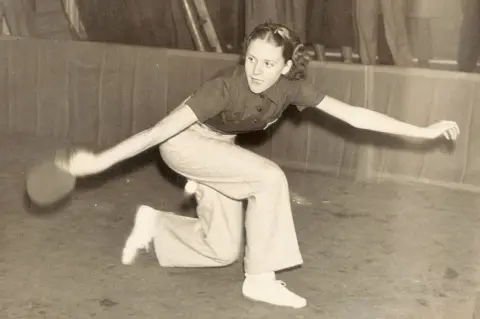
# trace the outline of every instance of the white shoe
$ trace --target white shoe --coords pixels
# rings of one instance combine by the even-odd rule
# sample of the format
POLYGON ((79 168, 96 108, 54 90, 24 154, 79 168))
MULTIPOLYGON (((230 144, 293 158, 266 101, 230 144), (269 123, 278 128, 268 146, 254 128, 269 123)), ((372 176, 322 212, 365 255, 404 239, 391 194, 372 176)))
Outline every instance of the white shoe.
POLYGON ((268 303, 277 306, 291 307, 297 309, 305 307, 307 304, 307 300, 290 291, 286 288, 286 284, 283 282, 275 279, 274 275, 267 275, 266 276, 258 275, 249 277, 248 274, 243 284, 242 291, 245 298, 254 301, 258 301, 268 303))
POLYGON ((137 210, 133 228, 124 246, 122 256, 122 263, 127 265, 134 262, 139 250, 145 249, 148 253, 149 247, 154 235, 156 222, 159 216, 160 212, 146 205, 141 205, 137 210))

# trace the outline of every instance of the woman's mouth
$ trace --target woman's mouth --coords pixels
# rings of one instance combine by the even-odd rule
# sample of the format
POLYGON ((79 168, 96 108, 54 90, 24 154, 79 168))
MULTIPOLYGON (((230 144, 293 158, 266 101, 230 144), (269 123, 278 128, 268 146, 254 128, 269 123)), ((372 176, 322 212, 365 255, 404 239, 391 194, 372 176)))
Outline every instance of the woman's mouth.
POLYGON ((251 77, 251 82, 256 85, 258 85, 264 82, 258 79, 252 78, 251 77))

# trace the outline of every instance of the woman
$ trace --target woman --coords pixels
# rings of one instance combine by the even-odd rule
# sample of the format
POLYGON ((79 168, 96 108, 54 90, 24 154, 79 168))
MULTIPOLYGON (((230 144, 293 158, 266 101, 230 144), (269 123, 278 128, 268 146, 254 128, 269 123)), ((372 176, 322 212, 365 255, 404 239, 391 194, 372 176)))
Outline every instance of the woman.
POLYGON ((133 229, 124 247, 122 259, 124 264, 132 263, 140 249, 147 249, 152 240, 160 266, 168 267, 214 267, 230 265, 238 258, 241 250, 243 225, 246 229, 245 274, 242 291, 245 298, 281 306, 300 308, 306 305, 305 299, 288 290, 283 282, 275 280, 275 271, 297 266, 303 262, 298 244, 291 210, 287 180, 282 170, 273 162, 234 144, 236 134, 264 129, 279 118, 288 105, 296 105, 300 108, 315 107, 358 128, 399 135, 429 139, 444 135, 451 140, 458 136, 458 126, 452 122, 441 122, 426 128, 410 125, 366 109, 349 105, 324 95, 304 79, 308 58, 303 46, 296 35, 283 25, 267 23, 255 28, 246 40, 246 50, 242 64, 205 83, 175 110, 154 126, 98 154, 80 151, 73 155, 67 163, 57 163, 75 175, 80 176, 98 173, 159 143, 162 158, 169 167, 197 185, 195 192, 198 218, 188 218, 142 205, 138 208, 133 229), (242 202, 248 200, 245 223, 242 218, 242 202))

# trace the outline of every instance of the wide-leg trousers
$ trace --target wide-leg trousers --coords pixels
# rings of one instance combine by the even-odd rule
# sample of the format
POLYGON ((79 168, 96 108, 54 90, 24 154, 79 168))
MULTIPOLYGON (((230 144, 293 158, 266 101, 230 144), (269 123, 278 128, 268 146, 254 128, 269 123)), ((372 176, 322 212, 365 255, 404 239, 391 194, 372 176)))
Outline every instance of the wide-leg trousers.
POLYGON ((276 271, 297 266, 303 263, 296 234, 289 196, 289 188, 285 174, 277 164, 235 144, 235 136, 216 133, 201 123, 197 123, 160 145, 160 153, 165 163, 174 171, 199 184, 197 192, 197 218, 181 216, 172 212, 163 213, 157 224, 154 240, 155 251, 160 265, 166 267, 217 267, 229 265, 239 259, 245 242, 244 259, 245 271, 251 274, 276 271), (244 213, 243 209, 243 201, 248 202, 244 213), (243 241, 244 227, 246 236, 243 241))

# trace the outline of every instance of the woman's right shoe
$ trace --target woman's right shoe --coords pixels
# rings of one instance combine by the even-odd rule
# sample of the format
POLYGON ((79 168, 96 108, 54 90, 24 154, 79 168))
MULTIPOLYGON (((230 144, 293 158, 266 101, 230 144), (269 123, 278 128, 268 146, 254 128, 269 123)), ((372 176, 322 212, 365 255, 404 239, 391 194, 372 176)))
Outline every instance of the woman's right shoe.
POLYGON ((261 302, 277 306, 299 309, 305 307, 307 303, 306 299, 294 293, 287 289, 286 284, 282 281, 275 279, 275 274, 270 274, 251 276, 247 275, 243 284, 242 291, 244 297, 249 300, 254 301, 261 302))

